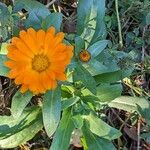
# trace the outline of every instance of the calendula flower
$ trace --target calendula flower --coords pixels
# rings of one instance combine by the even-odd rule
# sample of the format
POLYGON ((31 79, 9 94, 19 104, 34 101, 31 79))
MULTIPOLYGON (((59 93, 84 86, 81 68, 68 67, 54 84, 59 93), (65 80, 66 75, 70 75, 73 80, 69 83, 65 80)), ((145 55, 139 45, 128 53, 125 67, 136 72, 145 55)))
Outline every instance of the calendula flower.
POLYGON ((85 50, 82 50, 79 54, 79 59, 83 62, 87 62, 91 59, 91 55, 89 51, 85 50))
POLYGON ((64 44, 63 41, 64 37, 64 33, 63 32, 55 33, 55 27, 51 27, 45 32, 43 29, 36 31, 32 28, 30 28, 26 31, 20 31, 19 36, 20 37, 13 37, 10 44, 7 46, 8 52, 7 57, 10 59, 4 64, 11 69, 8 75, 9 78, 14 79, 16 85, 21 85, 21 92, 23 93, 27 91, 28 90, 32 91, 34 94, 45 93, 47 90, 56 88, 58 80, 62 81, 66 80, 65 70, 67 65, 69 64, 73 55, 73 46, 64 44))

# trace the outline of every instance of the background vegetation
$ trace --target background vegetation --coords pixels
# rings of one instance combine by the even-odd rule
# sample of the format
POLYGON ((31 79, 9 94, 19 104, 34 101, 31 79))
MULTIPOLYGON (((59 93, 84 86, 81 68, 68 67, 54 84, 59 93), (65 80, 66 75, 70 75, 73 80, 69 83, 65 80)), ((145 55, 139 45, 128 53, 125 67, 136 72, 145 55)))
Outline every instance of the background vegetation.
MULTIPOLYGON (((106 29, 104 36, 109 42, 107 47, 108 51, 98 58, 101 62, 105 62, 107 66, 110 66, 109 71, 113 70, 111 74, 105 74, 102 76, 96 76, 95 80, 100 83, 104 83, 98 87, 100 92, 99 94, 101 99, 110 101, 120 95, 125 96, 132 96, 133 99, 123 98, 117 100, 109 104, 110 107, 104 107, 98 111, 99 105, 93 104, 92 105, 96 106, 96 112, 99 116, 101 113, 108 124, 122 132, 122 136, 117 139, 112 137, 113 143, 117 149, 144 150, 149 150, 150 148, 150 109, 143 99, 134 99, 136 97, 149 99, 150 95, 150 0, 119 0, 118 4, 116 4, 117 0, 106 0, 106 7, 104 21, 105 19, 106 29), (124 73, 126 78, 121 77, 121 82, 118 84, 109 84, 119 80, 120 76, 124 76, 121 70, 125 70, 124 73), (114 71, 116 62, 121 69, 118 71, 114 71), (118 5, 118 9, 120 18, 117 18, 117 7, 118 5), (136 110, 131 114, 130 110, 136 110), (119 28, 119 22, 122 27, 119 28)), ((63 15, 63 19, 62 30, 69 34, 65 37, 71 43, 73 43, 74 33, 76 33, 77 19, 77 0, 59 0, 53 1, 39 0, 39 2, 44 4, 52 12, 61 12, 63 15)), ((24 28, 24 17, 30 10, 22 9, 22 13, 19 14, 19 20, 17 15, 10 17, 10 15, 4 8, 3 12, 4 16, 0 15, 1 26, 0 27, 0 33, 1 51, 5 50, 6 41, 12 36, 12 31, 14 35, 18 33, 19 30, 24 28)), ((15 85, 8 78, 1 76, 0 79, 0 88, 1 92, 0 99, 0 115, 10 115, 10 110, 11 100, 17 89, 15 85)), ((15 149, 48 149, 53 139, 49 139, 44 129, 43 129, 31 140, 15 149)), ((79 149, 83 150, 81 143, 79 142, 80 132, 76 131, 72 138, 69 150, 79 149)), ((12 11, 13 1, 9 0, 2 0, 2 3, 5 3, 10 12, 12 11)), ((35 105, 38 103, 37 98, 32 98, 32 104, 35 105)), ((81 85, 76 84, 76 89, 80 88, 81 85)), ((38 20, 35 16, 35 25, 38 20)), ((89 37, 85 37, 87 41, 89 37)), ((78 95, 80 93, 74 93, 78 95)))

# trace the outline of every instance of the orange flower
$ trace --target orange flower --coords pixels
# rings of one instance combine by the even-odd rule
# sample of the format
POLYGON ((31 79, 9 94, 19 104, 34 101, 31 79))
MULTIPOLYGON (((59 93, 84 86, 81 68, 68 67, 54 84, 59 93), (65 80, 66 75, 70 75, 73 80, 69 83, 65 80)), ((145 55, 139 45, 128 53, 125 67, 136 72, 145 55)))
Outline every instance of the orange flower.
POLYGON ((17 85, 22 85, 21 88, 21 92, 23 93, 28 90, 32 91, 34 94, 45 93, 47 89, 48 90, 51 89, 55 89, 57 85, 57 80, 61 80, 62 81, 66 80, 65 70, 67 65, 69 64, 73 55, 73 46, 65 45, 63 42, 64 37, 64 33, 62 32, 55 34, 55 27, 51 27, 45 32, 43 29, 36 31, 32 28, 30 28, 26 31, 20 31, 19 37, 14 37, 12 38, 12 42, 7 46, 8 52, 7 56, 10 60, 6 62, 5 61, 5 65, 10 68, 10 73, 9 71, 8 77, 16 80, 14 80, 17 85))
POLYGON ((91 55, 89 51, 85 50, 82 50, 79 54, 79 59, 83 62, 87 62, 91 59, 91 55))

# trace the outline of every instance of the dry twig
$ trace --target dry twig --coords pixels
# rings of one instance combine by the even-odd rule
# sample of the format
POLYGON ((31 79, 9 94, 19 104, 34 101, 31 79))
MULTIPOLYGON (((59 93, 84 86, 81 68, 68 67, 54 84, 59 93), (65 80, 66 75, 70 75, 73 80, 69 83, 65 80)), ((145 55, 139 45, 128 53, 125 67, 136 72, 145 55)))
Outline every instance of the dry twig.
POLYGON ((56 2, 58 0, 53 0, 47 4, 46 7, 49 8, 52 4, 56 2))

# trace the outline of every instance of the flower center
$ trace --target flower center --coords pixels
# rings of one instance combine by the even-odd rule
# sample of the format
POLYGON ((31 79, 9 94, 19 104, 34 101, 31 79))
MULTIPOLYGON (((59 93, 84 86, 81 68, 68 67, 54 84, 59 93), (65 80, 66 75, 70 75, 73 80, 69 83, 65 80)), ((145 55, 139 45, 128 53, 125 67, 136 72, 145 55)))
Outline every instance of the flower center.
POLYGON ((46 70, 49 66, 50 64, 49 60, 47 56, 40 54, 42 55, 35 55, 32 61, 32 69, 38 72, 42 72, 46 70))
POLYGON ((82 50, 79 54, 79 59, 83 62, 87 62, 91 59, 91 55, 89 51, 85 50, 82 50))

